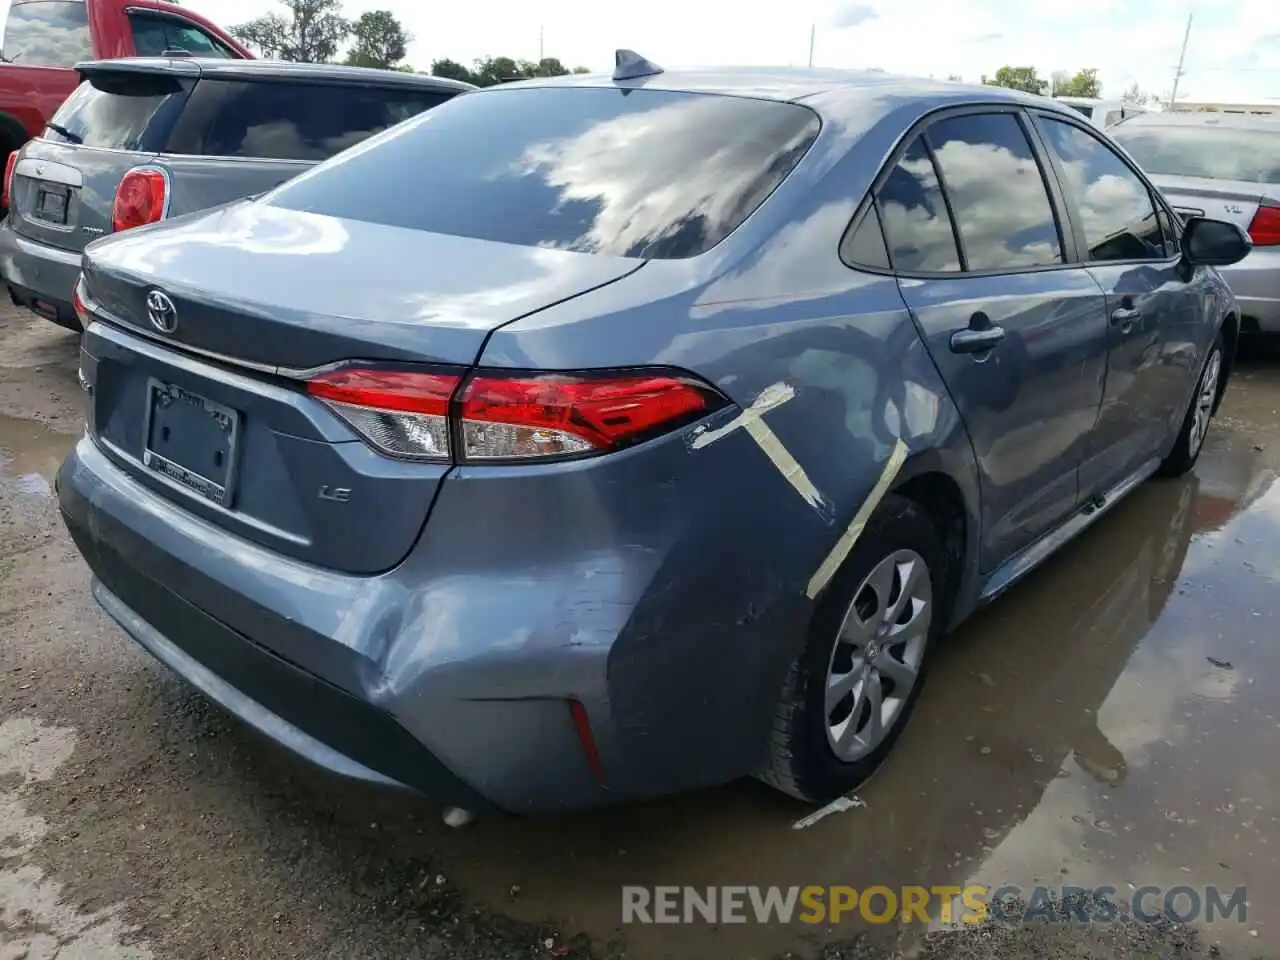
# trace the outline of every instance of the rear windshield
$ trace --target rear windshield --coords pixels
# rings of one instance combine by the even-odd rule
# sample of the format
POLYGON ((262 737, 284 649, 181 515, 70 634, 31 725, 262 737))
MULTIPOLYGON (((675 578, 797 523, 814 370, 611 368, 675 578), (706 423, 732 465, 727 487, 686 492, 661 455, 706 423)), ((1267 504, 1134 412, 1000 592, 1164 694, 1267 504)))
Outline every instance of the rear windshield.
POLYGON ((426 88, 351 86, 316 83, 203 79, 197 84, 169 141, 168 152, 178 154, 311 161, 323 160, 453 97, 453 92, 426 88))
POLYGON ((1196 125, 1185 127, 1124 124, 1109 132, 1148 173, 1265 183, 1280 183, 1280 122, 1275 130, 1237 129, 1196 125))
POLYGON ((151 149, 164 140, 162 130, 181 103, 183 87, 170 77, 146 74, 109 73, 96 75, 82 83, 58 109, 43 135, 46 139, 81 144, 92 147, 132 150, 151 149))
POLYGON ((752 213, 798 163, 820 129, 817 115, 792 103, 638 89, 549 87, 471 92, 349 155, 299 177, 270 194, 264 201, 289 209, 491 241, 621 256, 672 259, 691 257, 710 249, 752 213))
POLYGON ((10 7, 4 34, 2 58, 5 62, 37 66, 70 66, 84 60, 92 59, 92 46, 84 0, 35 0, 35 2, 15 3, 10 7))

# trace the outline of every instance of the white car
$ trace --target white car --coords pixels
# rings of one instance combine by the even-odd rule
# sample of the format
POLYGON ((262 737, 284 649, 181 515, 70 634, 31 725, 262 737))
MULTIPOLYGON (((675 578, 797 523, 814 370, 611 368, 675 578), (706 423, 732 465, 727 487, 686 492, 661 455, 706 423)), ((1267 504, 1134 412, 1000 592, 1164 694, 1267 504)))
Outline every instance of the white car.
POLYGON ((1070 107, 1089 119, 1092 124, 1101 129, 1105 129, 1126 118, 1152 112, 1148 107, 1121 100, 1108 100, 1095 98, 1068 96, 1058 96, 1053 98, 1070 107))

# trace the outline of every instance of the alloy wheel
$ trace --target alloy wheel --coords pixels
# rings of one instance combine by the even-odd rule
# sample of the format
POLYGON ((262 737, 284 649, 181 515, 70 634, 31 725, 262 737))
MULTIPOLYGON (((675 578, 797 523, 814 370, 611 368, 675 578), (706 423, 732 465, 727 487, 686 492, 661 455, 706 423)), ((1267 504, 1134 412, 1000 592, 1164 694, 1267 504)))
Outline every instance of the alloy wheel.
POLYGON ((1192 422, 1188 440, 1191 455, 1196 456, 1207 434, 1216 397, 1221 366, 1221 351, 1215 349, 1208 360, 1195 398, 1193 402, 1192 422))
POLYGON ((894 728, 919 677, 933 617, 932 576, 923 558, 911 549, 901 549, 883 558, 863 581, 846 611, 827 671, 824 708, 829 746, 840 761, 853 762, 873 752, 894 728))

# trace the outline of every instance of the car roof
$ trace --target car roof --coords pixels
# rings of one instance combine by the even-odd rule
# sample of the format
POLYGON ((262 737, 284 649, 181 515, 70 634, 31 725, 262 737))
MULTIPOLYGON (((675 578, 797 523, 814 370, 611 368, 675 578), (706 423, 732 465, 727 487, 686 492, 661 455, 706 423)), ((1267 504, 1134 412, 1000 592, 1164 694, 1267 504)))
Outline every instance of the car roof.
POLYGON ((323 82, 363 83, 380 86, 396 85, 460 92, 476 89, 472 84, 441 77, 397 71, 331 64, 301 63, 267 60, 182 57, 134 57, 114 60, 101 60, 78 63, 75 68, 83 74, 110 72, 161 73, 175 76, 265 80, 305 80, 323 82))
POLYGON ((1280 132, 1280 116, 1230 114, 1219 112, 1165 112, 1137 114, 1120 122, 1114 129, 1132 129, 1138 127, 1175 127, 1252 129, 1280 132))
POLYGON ((843 93, 855 98, 884 96, 936 99, 939 104, 959 100, 985 102, 1010 102, 1051 108, 1054 102, 1051 98, 1024 93, 1007 88, 898 75, 876 70, 745 66, 741 67, 696 67, 672 69, 633 80, 614 81, 608 72, 532 78, 486 88, 482 92, 539 87, 602 87, 641 88, 675 92, 703 93, 797 102, 843 93))

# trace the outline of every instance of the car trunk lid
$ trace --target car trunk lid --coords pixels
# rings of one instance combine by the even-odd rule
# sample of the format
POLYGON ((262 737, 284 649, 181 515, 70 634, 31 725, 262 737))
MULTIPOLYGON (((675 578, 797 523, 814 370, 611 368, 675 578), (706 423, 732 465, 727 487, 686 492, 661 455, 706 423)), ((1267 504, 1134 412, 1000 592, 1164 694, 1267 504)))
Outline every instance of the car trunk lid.
POLYGON ((152 336, 158 333, 148 318, 147 293, 160 288, 172 300, 178 320, 175 330, 164 333, 165 342, 257 367, 304 370, 355 358, 471 365, 489 332, 504 323, 622 277, 636 269, 643 261, 491 242, 288 210, 253 201, 244 202, 114 236, 97 245, 85 261, 85 276, 94 297, 114 318, 152 336), (165 230, 163 242, 150 233, 165 230))
POLYGON ((304 390, 307 371, 346 361, 394 361, 446 366, 459 373, 473 365, 490 331, 506 323, 625 276, 644 261, 488 242, 289 211, 246 200, 225 208, 119 234, 92 246, 85 256, 85 292, 100 321, 91 325, 85 341, 92 387, 91 429, 101 446, 141 483, 229 531, 299 559, 355 573, 382 572, 400 561, 416 541, 448 463, 399 461, 374 450, 333 409, 304 390), (163 292, 172 310, 148 310, 148 294, 163 292))
POLYGON ((1280 202, 1280 191, 1267 189, 1265 185, 1252 182, 1167 175, 1153 175, 1152 179, 1170 204, 1181 216, 1200 216, 1232 222, 1247 230, 1260 204, 1275 205, 1280 202))

